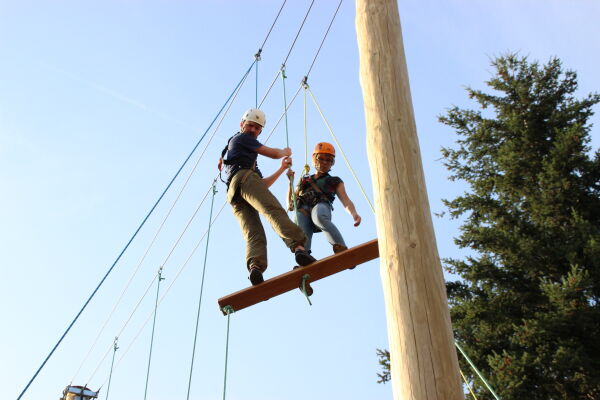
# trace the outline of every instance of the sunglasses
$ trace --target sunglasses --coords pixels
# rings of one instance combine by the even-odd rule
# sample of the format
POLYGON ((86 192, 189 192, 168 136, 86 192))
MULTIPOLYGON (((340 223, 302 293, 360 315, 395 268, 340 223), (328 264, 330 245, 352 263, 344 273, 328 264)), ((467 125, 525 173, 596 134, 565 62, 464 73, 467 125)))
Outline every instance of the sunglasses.
POLYGON ((327 162, 331 163, 335 160, 333 159, 335 158, 331 157, 317 156, 316 159, 321 162, 327 162))

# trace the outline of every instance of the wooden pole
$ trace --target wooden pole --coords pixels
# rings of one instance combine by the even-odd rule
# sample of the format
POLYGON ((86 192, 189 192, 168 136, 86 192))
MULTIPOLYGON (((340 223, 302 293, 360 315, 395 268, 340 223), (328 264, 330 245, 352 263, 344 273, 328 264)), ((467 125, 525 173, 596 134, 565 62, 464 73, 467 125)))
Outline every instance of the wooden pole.
POLYGON ((381 265, 380 270, 385 298, 391 361, 391 379, 395 399, 426 400, 451 400, 464 399, 460 379, 458 363, 451 326, 443 275, 437 249, 421 161, 401 33, 399 14, 396 0, 356 0, 356 26, 360 57, 360 79, 363 93, 367 131, 367 148, 373 184, 381 265))

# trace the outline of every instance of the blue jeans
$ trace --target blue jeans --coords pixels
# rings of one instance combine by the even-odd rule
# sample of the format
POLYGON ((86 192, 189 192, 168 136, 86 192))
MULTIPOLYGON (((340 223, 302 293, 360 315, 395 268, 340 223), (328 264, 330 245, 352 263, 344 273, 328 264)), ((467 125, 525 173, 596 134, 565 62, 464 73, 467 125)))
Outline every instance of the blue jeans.
POLYGON ((336 226, 332 223, 331 218, 332 207, 331 204, 324 202, 320 202, 311 209, 309 206, 304 205, 300 207, 307 211, 310 216, 305 214, 298 210, 298 224, 305 234, 307 238, 304 246, 307 251, 311 249, 312 236, 314 231, 315 226, 323 231, 327 240, 331 245, 338 244, 346 246, 343 238, 336 226))

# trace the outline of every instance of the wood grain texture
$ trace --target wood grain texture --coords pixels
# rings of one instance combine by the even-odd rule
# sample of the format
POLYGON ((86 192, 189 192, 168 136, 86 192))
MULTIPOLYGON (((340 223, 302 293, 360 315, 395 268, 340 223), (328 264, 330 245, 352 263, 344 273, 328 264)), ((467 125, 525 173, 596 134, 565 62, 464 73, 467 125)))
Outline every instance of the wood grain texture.
POLYGON ((397 2, 393 0, 356 0, 356 26, 360 58, 360 77, 364 100, 367 132, 367 148, 373 184, 381 265, 380 269, 385 298, 391 359, 391 377, 395 399, 426 400, 448 400, 463 399, 457 358, 453 338, 443 275, 437 249, 422 166, 403 46, 397 2))
POLYGON ((377 239, 368 242, 348 249, 344 251, 322 259, 315 262, 307 266, 296 269, 267 280, 256 286, 252 286, 218 299, 218 303, 221 310, 226 306, 231 306, 235 312, 284 293, 291 290, 298 289, 304 275, 310 275, 306 282, 310 283, 355 266, 377 258, 379 255, 377 239))

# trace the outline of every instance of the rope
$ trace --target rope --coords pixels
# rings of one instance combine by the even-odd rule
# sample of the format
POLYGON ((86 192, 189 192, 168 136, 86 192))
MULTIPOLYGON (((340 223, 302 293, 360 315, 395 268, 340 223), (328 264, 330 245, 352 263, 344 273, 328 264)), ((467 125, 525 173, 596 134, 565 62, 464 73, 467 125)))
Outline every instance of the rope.
POLYGON ((285 66, 290 55, 300 34, 314 3, 314 0, 312 1, 297 32, 295 37, 283 62, 280 71, 276 75, 262 99, 257 108, 259 108, 264 102, 281 73, 285 71, 285 66))
POLYGON ((212 186, 213 194, 209 216, 209 226, 207 232, 207 236, 204 259, 201 281, 199 297, 194 338, 189 378, 188 384, 187 395, 186 399, 190 400, 189 399, 191 387, 193 368, 195 356, 198 329, 202 298, 206 267, 210 234, 210 227, 211 225, 214 202, 214 199, 217 192, 216 187, 216 179, 215 179, 212 186))
POLYGON ((110 388, 112 377, 113 370, 115 357, 116 352, 118 348, 117 344, 118 340, 118 337, 115 337, 114 342, 114 349, 113 354, 110 371, 108 385, 107 389, 106 400, 110 399, 109 398, 110 388))
MULTIPOLYGON (((122 292, 120 296, 96 337, 86 356, 80 365, 72 380, 73 382, 80 371, 82 367, 89 357, 97 342, 117 308, 123 298, 125 293, 139 270, 150 249, 153 245, 157 237, 180 197, 191 176, 191 173, 175 200, 171 208, 162 222, 152 241, 146 250, 146 251, 122 292)), ((144 293, 126 322, 117 336, 120 336, 142 301, 149 291, 156 277, 155 275, 153 279, 149 284, 144 293)), ((93 376, 110 351, 108 350, 92 375, 93 376)), ((194 217, 208 195, 208 191, 203 198, 194 215, 194 217)), ((161 264, 164 266, 168 258, 161 264)), ((92 379, 90 378, 88 382, 92 379)))
POLYGON ((255 103, 257 109, 258 107, 258 68, 259 62, 261 59, 259 55, 255 55, 257 63, 256 61, 255 66, 255 103))
POLYGON ((273 22, 263 42, 259 49, 258 53, 257 53, 260 57, 260 54, 270 35, 282 11, 286 3, 286 0, 284 0, 280 8, 278 13, 273 22))
POLYGON ((306 90, 308 87, 307 81, 307 77, 305 77, 302 83, 302 87, 304 88, 304 103, 303 101, 304 109, 304 133, 305 155, 305 165, 303 171, 301 175, 309 174, 310 168, 308 158, 308 144, 307 121, 307 113, 306 98, 307 98, 306 94, 306 90))
MULTIPOLYGON (((255 55, 256 65, 256 91, 255 95, 256 101, 256 108, 260 107, 258 103, 258 63, 261 59, 261 55, 264 47, 283 9, 285 5, 287 0, 284 0, 271 26, 262 44, 255 55)), ((262 105, 262 100, 261 103, 262 105)))
POLYGON ((161 281, 165 279, 162 276, 162 271, 163 267, 161 266, 158 271, 157 292, 156 296, 154 312, 154 316, 152 328, 151 339, 149 354, 147 372, 146 379, 144 396, 144 400, 146 400, 147 396, 147 391, 148 387, 149 377, 153 347, 154 335, 155 331, 156 319, 158 305, 158 301, 161 281))
POLYGON ((341 152, 346 163, 352 174, 354 178, 358 184, 364 196, 371 208, 374 214, 375 210, 363 187, 358 178, 354 170, 350 164, 343 150, 334 133, 326 119, 313 94, 309 87, 307 89, 310 94, 313 101, 317 109, 330 132, 333 138, 341 152))
MULTIPOLYGON (((285 63, 281 67, 282 84, 283 90, 284 111, 285 123, 286 143, 286 147, 289 147, 289 134, 287 112, 288 109, 287 104, 286 89, 285 80, 287 77, 285 73, 285 63)), ((293 179, 291 175, 288 179, 289 181, 289 189, 292 194, 292 201, 294 206, 294 210, 296 211, 296 199, 295 192, 293 186, 293 179)), ((295 222, 298 226, 298 215, 295 211, 295 222)), ((288 167, 288 170, 292 168, 288 167)))
POLYGON ((471 394, 475 400, 478 400, 477 397, 474 392, 472 388, 462 371, 462 370, 459 369, 459 371, 463 380, 465 383, 465 384, 469 390, 471 394))
POLYGON ((226 306, 222 309, 227 315, 227 322, 226 341, 225 356, 224 375, 223 396, 223 400, 225 400, 226 396, 227 378, 227 373, 229 346, 230 321, 230 314, 234 312, 233 308, 230 306, 226 306))
MULTIPOLYGON (((209 190, 204 196, 190 219, 189 219, 187 224, 183 231, 180 235, 176 242, 172 247, 168 256, 163 260, 162 265, 164 269, 164 267, 183 236, 194 219, 207 197, 210 191, 210 187, 209 190)), ((128 318, 117 335, 120 337, 137 311, 139 307, 149 292, 153 284, 156 279, 156 274, 147 286, 145 291, 130 314, 128 318)), ((87 381, 91 381, 110 351, 108 350, 98 364, 96 368, 90 377, 87 381)))
POLYGON ((309 297, 307 293, 306 287, 306 283, 310 276, 309 274, 305 274, 302 276, 301 285, 301 290, 302 292, 305 296, 310 306, 312 306, 312 304, 309 297))
POLYGON ((318 49, 316 53, 308 71, 305 76, 305 79, 307 79, 314 65, 323 45, 327 36, 336 17, 341 5, 343 1, 344 0, 340 0, 340 1, 336 10, 332 18, 324 36, 318 49))
POLYGON ((16 400, 20 400, 46 364, 55 351, 64 339, 73 326, 107 278, 146 222, 171 186, 206 135, 235 92, 245 79, 254 64, 255 60, 245 73, 243 77, 229 96, 205 132, 198 141, 166 187, 163 191, 125 246, 106 273, 67 328, 40 366, 29 381, 16 400))
POLYGON ((293 49, 301 31, 314 4, 314 0, 312 0, 310 5, 299 28, 290 48, 287 55, 282 64, 285 65, 293 49))
MULTIPOLYGON (((175 283, 183 271, 186 267, 198 248, 204 238, 208 234, 205 232, 200 239, 186 260, 182 265, 166 290, 160 299, 158 304, 160 305, 168 294, 175 283)), ((144 328, 148 323, 152 316, 152 312, 147 318, 119 359, 115 368, 118 368, 119 365, 131 348, 141 334, 144 328)), ((224 208, 227 203, 225 201, 219 211, 213 220, 211 226, 217 220, 224 208)))
POLYGON ((484 384, 485 386, 493 396, 496 400, 500 400, 500 398, 494 391, 490 385, 473 363, 458 343, 459 342, 455 341, 455 345, 456 347, 460 352, 468 363, 484 384))

